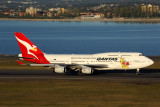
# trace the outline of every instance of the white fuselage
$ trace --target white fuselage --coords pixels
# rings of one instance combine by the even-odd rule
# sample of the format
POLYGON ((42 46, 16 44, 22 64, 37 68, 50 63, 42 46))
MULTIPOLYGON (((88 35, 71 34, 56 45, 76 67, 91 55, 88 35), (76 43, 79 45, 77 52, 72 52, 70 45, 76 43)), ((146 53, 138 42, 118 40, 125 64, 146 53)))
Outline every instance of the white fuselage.
POLYGON ((90 66, 94 65, 98 66, 93 68, 95 69, 100 70, 112 70, 119 69, 117 70, 126 69, 137 69, 146 67, 152 65, 154 62, 150 59, 145 56, 144 56, 140 53, 130 53, 122 52, 124 53, 116 52, 110 52, 112 53, 108 53, 90 54, 85 55, 81 54, 61 54, 44 54, 46 58, 50 63, 57 64, 75 65, 90 66))

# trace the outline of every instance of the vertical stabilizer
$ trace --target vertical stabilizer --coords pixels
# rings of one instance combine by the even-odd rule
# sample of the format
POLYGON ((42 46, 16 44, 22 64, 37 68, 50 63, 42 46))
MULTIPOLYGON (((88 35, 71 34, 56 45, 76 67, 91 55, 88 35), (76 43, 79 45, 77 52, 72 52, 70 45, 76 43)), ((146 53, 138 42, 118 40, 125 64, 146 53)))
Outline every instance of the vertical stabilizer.
POLYGON ((22 53, 22 57, 27 57, 22 59, 24 60, 37 63, 44 63, 48 64, 49 63, 45 57, 44 56, 43 52, 35 45, 23 34, 21 33, 17 33, 16 31, 15 35, 21 51, 22 53), (32 59, 27 59, 29 58, 34 58, 32 59))

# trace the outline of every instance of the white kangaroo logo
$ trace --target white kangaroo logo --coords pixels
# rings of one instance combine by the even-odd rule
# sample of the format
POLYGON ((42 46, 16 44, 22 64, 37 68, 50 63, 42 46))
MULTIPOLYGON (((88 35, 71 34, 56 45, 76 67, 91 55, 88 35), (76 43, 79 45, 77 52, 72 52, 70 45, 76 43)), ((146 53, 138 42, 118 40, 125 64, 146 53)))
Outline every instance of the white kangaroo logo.
POLYGON ((22 40, 16 37, 17 40, 27 48, 27 54, 33 55, 35 58, 39 60, 37 56, 34 54, 29 51, 36 47, 35 45, 33 46, 32 46, 25 41, 22 40))

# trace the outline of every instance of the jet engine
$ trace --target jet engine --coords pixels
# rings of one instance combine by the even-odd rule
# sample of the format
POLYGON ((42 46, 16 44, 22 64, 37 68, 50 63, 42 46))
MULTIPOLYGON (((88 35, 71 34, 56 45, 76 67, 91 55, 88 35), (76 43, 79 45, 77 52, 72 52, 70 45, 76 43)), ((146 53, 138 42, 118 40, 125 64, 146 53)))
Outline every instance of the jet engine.
POLYGON ((66 71, 65 67, 61 66, 58 66, 54 68, 54 72, 59 73, 65 73, 66 71))
POLYGON ((81 72, 83 74, 92 74, 94 71, 92 68, 88 67, 82 67, 81 72))

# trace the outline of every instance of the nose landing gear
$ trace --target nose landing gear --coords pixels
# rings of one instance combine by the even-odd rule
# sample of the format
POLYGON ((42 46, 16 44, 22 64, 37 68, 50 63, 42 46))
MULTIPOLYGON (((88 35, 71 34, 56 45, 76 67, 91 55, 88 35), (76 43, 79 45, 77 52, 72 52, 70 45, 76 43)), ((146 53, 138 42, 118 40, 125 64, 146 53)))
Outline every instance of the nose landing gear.
POLYGON ((140 75, 140 69, 137 69, 136 74, 136 75, 140 75))

